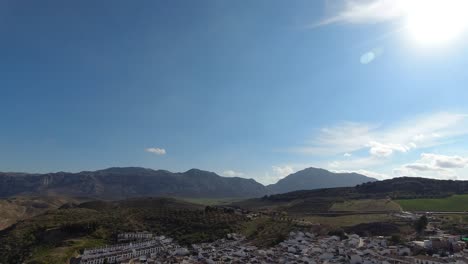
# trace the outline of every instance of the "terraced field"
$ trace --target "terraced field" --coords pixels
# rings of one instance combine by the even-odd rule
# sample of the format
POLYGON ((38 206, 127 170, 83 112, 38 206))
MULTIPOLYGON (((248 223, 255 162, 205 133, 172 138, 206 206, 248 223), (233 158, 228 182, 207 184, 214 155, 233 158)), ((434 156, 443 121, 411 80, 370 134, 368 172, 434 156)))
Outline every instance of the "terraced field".
POLYGON ((451 212, 468 211, 468 194, 461 195, 453 195, 445 198, 425 199, 413 199, 395 200, 405 211, 428 211, 451 212))

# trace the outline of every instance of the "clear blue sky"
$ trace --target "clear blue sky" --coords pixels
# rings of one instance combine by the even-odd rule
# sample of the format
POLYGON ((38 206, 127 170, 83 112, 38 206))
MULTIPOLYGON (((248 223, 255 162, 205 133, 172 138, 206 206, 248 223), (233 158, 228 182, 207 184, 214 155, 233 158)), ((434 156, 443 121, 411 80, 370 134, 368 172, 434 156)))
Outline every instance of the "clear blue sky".
MULTIPOLYGON (((44 172, 93 170, 114 166, 138 166, 182 172, 195 167, 228 176, 238 175, 269 184, 289 173, 312 165, 338 171, 356 171, 381 178, 410 175, 444 178, 468 178, 465 166, 468 162, 468 73, 468 52, 465 32, 460 32, 455 39, 437 44, 413 40, 406 31, 404 14, 385 14, 375 17, 359 10, 366 10, 365 4, 349 0, 337 1, 332 6, 326 1, 109 1, 3 1, 0 5, 0 171, 44 172)), ((374 5, 389 1, 373 0, 374 5)))

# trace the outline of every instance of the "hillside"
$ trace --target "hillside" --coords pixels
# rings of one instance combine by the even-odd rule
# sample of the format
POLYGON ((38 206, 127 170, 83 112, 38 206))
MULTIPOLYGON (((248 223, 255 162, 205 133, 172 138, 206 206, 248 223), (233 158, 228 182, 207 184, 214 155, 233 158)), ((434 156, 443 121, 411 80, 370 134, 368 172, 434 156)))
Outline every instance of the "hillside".
POLYGON ((314 190, 305 190, 267 196, 261 198, 242 201, 233 204, 238 206, 250 209, 275 210, 280 210, 295 214, 322 212, 328 212, 336 203, 343 203, 352 200, 380 200, 389 198, 394 199, 439 198, 449 197, 454 194, 463 194, 468 193, 468 181, 439 180, 423 178, 402 177, 382 181, 370 182, 351 187, 330 188, 314 190))
POLYGON ((0 232, 0 263, 65 263, 81 249, 105 244, 116 243, 116 233, 129 231, 148 231, 173 237, 183 244, 190 244, 196 242, 210 241, 224 237, 228 233, 238 230, 248 219, 244 216, 221 210, 204 211, 205 207, 170 198, 135 198, 126 200, 109 202, 97 201, 86 202, 76 206, 51 210, 44 214, 22 221, 11 227, 0 232))
POLYGON ((334 173, 323 169, 315 168, 308 168, 292 174, 278 181, 276 184, 268 185, 267 188, 270 194, 284 193, 299 190, 307 190, 325 188, 344 187, 353 186, 364 183, 369 182, 377 181, 377 179, 368 177, 357 173, 334 173))
POLYGON ((24 220, 43 213, 49 210, 56 209, 65 204, 77 202, 77 200, 75 199, 64 197, 13 197, 6 199, 0 199, 0 230, 4 229, 17 222, 21 220, 24 220))
POLYGON ((91 197, 105 199, 119 199, 131 197, 150 196, 208 197, 259 197, 266 193, 264 186, 252 179, 247 179, 236 177, 222 177, 212 172, 194 169, 181 173, 174 173, 167 171, 128 167, 130 168, 111 168, 92 172, 88 171, 76 173, 68 173, 64 172, 43 174, 18 174, 0 173, 0 197, 8 197, 18 195, 91 197))

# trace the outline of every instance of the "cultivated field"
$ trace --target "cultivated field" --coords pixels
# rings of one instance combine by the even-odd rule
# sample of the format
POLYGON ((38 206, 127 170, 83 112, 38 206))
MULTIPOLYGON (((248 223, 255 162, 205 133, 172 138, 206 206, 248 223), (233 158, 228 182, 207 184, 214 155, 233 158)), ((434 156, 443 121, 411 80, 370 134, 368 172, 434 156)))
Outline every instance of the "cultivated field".
POLYGON ((405 211, 436 211, 447 212, 468 211, 468 194, 464 194, 462 195, 453 195, 449 197, 444 198, 426 199, 413 199, 395 200, 405 211))

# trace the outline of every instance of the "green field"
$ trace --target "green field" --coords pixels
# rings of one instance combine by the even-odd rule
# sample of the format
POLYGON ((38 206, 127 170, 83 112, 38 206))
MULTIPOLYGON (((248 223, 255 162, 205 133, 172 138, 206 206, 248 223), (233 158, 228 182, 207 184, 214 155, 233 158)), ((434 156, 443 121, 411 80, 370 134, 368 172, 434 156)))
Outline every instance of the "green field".
POLYGON ((329 211, 338 211, 359 212, 382 212, 401 211, 401 208, 399 204, 393 201, 386 199, 365 199, 363 200, 350 200, 343 202, 333 204, 329 211))
POLYGON ((445 212, 458 211, 468 211, 468 194, 461 195, 455 195, 448 197, 444 198, 426 199, 413 199, 395 200, 405 211, 441 211, 445 212))

